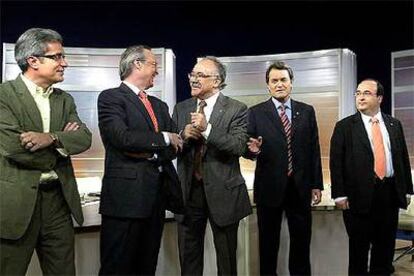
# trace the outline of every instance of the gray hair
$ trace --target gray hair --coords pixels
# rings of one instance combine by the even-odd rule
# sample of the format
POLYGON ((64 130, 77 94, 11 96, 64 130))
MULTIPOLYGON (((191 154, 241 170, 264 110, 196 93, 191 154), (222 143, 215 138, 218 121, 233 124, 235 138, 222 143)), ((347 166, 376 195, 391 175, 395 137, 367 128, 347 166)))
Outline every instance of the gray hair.
POLYGON ((219 78, 221 82, 219 86, 220 91, 221 90, 223 89, 228 85, 225 83, 226 75, 226 67, 223 63, 219 61, 219 59, 214 56, 206 56, 201 59, 203 60, 208 60, 213 62, 216 66, 219 76, 219 78))
POLYGON ((23 33, 18 39, 15 45, 15 59, 22 72, 27 72, 29 65, 27 59, 31 56, 39 56, 44 55, 47 51, 48 43, 57 42, 63 45, 63 40, 60 34, 55 31, 50 29, 36 28, 31 28, 23 33))
POLYGON ((134 45, 136 46, 131 46, 129 47, 122 53, 119 66, 119 73, 121 81, 122 81, 130 75, 132 71, 134 61, 137 60, 145 60, 146 57, 144 53, 145 49, 150 51, 152 49, 148 46, 144 45, 134 45))

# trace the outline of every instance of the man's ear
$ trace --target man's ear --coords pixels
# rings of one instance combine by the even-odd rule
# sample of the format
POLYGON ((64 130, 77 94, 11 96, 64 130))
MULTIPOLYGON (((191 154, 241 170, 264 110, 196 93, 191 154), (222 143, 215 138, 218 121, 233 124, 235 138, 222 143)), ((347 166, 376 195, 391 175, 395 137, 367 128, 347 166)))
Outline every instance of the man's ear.
POLYGON ((134 63, 135 67, 139 70, 143 69, 142 68, 142 64, 141 61, 137 60, 135 60, 134 63))
POLYGON ((31 56, 27 58, 27 62, 29 66, 30 67, 35 70, 37 70, 39 68, 39 64, 40 62, 39 58, 31 56))
POLYGON ((214 82, 214 88, 218 88, 217 89, 220 87, 221 81, 220 79, 216 78, 214 82))

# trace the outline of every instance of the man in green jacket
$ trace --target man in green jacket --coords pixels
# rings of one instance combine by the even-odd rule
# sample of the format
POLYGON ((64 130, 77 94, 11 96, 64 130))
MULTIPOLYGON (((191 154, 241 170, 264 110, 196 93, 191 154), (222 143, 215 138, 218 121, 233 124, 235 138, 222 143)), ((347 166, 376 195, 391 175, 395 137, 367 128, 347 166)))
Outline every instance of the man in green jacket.
POLYGON ((83 220, 81 206, 70 155, 81 153, 91 146, 91 133, 78 117, 72 95, 51 86, 63 81, 64 70, 68 65, 65 59, 62 38, 57 32, 49 29, 32 28, 28 30, 20 36, 15 46, 15 58, 22 72, 15 80, 0 84, 0 258, 0 275, 24 275, 35 248, 37 253, 43 273, 57 275, 75 275, 74 254, 74 235, 72 215, 78 224, 82 224, 83 220))

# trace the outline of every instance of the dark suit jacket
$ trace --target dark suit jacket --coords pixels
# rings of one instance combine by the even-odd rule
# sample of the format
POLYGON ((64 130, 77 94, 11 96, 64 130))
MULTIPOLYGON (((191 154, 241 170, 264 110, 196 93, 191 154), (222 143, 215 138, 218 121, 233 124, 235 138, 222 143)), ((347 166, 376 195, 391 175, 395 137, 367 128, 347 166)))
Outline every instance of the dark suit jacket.
MULTIPOLYGON (((283 200, 288 179, 287 174, 288 161, 286 135, 279 115, 273 102, 270 98, 268 101, 259 104, 250 108, 248 120, 248 134, 252 137, 263 136, 263 142, 260 153, 257 158, 254 186, 254 199, 257 205, 261 205, 273 207, 277 207, 281 204, 283 200)), ((318 135, 318 129, 314 110, 312 106, 297 101, 291 100, 292 114, 292 146, 294 178, 300 195, 308 206, 311 200, 311 189, 323 189, 323 184, 321 167, 320 150, 318 135)))
MULTIPOLYGON (((335 127, 333 135, 331 139, 330 158, 331 183, 332 187, 332 198, 347 196, 349 201, 350 211, 358 213, 365 213, 369 211, 372 203, 375 182, 374 159, 368 136, 363 123, 360 113, 356 113, 338 122, 335 127)), ((400 208, 406 208, 407 205, 406 194, 412 194, 413 192, 410 163, 402 127, 400 122, 396 119, 383 113, 382 114, 390 138, 392 159, 394 171, 396 189, 400 208)))
MULTIPOLYGON (((79 195, 70 158, 64 157, 51 147, 45 148, 32 153, 21 146, 19 137, 21 133, 30 131, 43 132, 43 127, 40 113, 33 98, 22 80, 19 76, 16 80, 6 82, 0 85, 0 222, 0 228, 1 238, 10 239, 19 239, 25 232, 31 220, 35 205, 38 192, 37 190, 41 172, 54 170, 57 174, 62 186, 62 192, 72 214, 79 225, 83 224, 83 218, 79 195)), ((91 133, 78 117, 75 104, 71 95, 59 89, 55 88, 49 99, 51 112, 50 131, 56 133, 62 145, 70 155, 81 153, 89 148, 91 144, 91 133), (76 121, 80 126, 79 130, 67 132, 62 131, 67 123, 76 121)))
MULTIPOLYGON (((174 132, 173 123, 169 114, 167 104, 155 97, 148 96, 158 121, 160 132, 156 133, 148 112, 140 99, 129 87, 122 83, 120 87, 107 90, 100 93, 98 100, 99 129, 105 149, 105 171, 102 186, 100 208, 100 213, 104 215, 129 218, 136 218, 149 217, 152 213, 153 206, 162 194, 163 179, 176 173, 171 162, 175 157, 171 148, 166 145, 161 131, 174 132), (140 153, 156 153, 158 157, 157 161, 151 161, 146 158, 136 158, 128 156, 125 152, 140 153), (163 174, 159 171, 159 166, 164 167, 163 174)), ((173 178, 168 184, 178 185, 173 178)))
MULTIPOLYGON (((239 158, 245 150, 248 138, 247 133, 247 123, 246 119, 247 111, 247 107, 242 103, 220 94, 215 105, 209 121, 212 125, 212 129, 206 142, 206 150, 202 162, 202 171, 205 193, 208 206, 211 216, 215 223, 221 226, 229 225, 238 221, 251 213, 251 208, 245 183, 240 171, 239 158)), ((182 187, 185 203, 188 199, 192 180, 194 153, 195 145, 194 141, 190 141, 184 145, 184 149, 182 153, 178 155, 178 172, 182 187)), ((175 106, 172 118, 181 132, 187 124, 191 123, 191 119, 190 112, 195 112, 197 103, 196 98, 191 98, 180 103, 175 106)), ((181 220, 184 218, 176 216, 177 220, 181 220)))

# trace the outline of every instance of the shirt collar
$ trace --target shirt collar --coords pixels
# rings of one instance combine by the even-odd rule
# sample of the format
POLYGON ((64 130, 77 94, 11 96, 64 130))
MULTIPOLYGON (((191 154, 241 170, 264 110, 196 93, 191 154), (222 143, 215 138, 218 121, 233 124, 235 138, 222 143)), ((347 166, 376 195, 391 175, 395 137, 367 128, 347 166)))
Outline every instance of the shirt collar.
MULTIPOLYGON (((209 107, 213 107, 215 104, 220 94, 220 92, 218 92, 214 94, 208 98, 203 101, 205 101, 207 105, 205 106, 209 107)), ((199 99, 197 99, 197 106, 198 106, 201 100, 199 99)))
POLYGON ((45 89, 37 85, 23 74, 21 74, 21 78, 24 83, 28 89, 32 96, 39 95, 40 95, 46 98, 49 98, 50 95, 53 91, 53 87, 52 85, 45 89))
MULTIPOLYGON (((371 121, 372 116, 369 116, 361 112, 360 111, 361 117, 362 119, 365 124, 370 123, 371 121)), ((378 120, 380 124, 381 122, 382 124, 383 120, 382 114, 380 109, 379 109, 378 113, 373 116, 374 118, 375 116, 378 120)))
MULTIPOLYGON (((279 108, 282 104, 282 103, 275 98, 273 97, 271 97, 272 100, 275 105, 277 110, 279 110, 279 108)), ((291 109, 291 99, 289 96, 289 99, 283 104, 285 108, 286 109, 291 109)))
POLYGON ((139 88, 132 84, 127 81, 123 80, 125 81, 121 81, 126 85, 137 95, 138 95, 140 91, 139 88))

